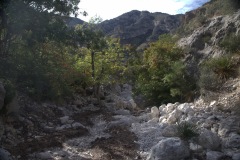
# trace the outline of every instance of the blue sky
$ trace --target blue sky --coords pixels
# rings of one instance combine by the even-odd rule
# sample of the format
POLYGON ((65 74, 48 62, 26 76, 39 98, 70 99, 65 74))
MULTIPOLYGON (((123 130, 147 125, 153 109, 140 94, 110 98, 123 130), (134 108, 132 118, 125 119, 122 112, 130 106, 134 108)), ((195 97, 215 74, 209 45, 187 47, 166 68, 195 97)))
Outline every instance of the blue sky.
POLYGON ((83 19, 81 20, 89 21, 90 18, 96 16, 100 17, 104 20, 111 19, 116 17, 124 13, 128 12, 132 10, 146 11, 153 12, 159 12, 171 14, 185 13, 185 12, 196 8, 209 1, 210 0, 81 0, 79 7, 81 11, 87 11, 89 15, 87 17, 79 16, 78 18, 83 19))

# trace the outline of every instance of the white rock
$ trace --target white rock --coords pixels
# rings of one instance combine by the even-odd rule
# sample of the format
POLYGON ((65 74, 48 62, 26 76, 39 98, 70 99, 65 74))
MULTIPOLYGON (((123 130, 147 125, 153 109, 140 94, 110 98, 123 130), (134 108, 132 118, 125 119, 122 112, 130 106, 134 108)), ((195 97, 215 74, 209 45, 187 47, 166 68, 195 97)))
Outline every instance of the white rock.
POLYGON ((132 127, 132 130, 138 138, 137 142, 139 145, 141 151, 147 151, 149 152, 152 147, 157 144, 160 140, 165 139, 163 138, 161 132, 166 126, 165 124, 160 124, 153 121, 147 121, 149 122, 141 123, 133 123, 131 129, 132 127))
POLYGON ((159 109, 155 106, 151 108, 151 112, 152 118, 159 118, 160 112, 159 114, 159 109))
POLYGON ((161 116, 159 119, 159 123, 163 123, 164 122, 162 121, 167 122, 167 120, 165 116, 161 116))
POLYGON ((129 109, 136 109, 137 107, 137 105, 133 99, 130 99, 129 101, 131 105, 132 108, 129 109))
POLYGON ((217 103, 217 101, 212 101, 210 104, 211 107, 215 107, 217 103))
POLYGON ((162 112, 165 107, 166 109, 166 105, 164 104, 160 106, 159 107, 159 111, 162 112))
POLYGON ((194 143, 190 143, 189 146, 190 150, 194 151, 195 152, 201 152, 203 149, 203 147, 199 145, 194 143))
POLYGON ((62 124, 67 124, 69 120, 69 116, 63 116, 65 117, 61 117, 60 120, 62 124))
POLYGON ((190 105, 191 104, 185 103, 181 104, 176 108, 186 114, 191 111, 193 110, 190 105))
POLYGON ((206 160, 217 160, 221 159, 224 155, 223 153, 215 151, 208 151, 206 154, 206 160))
POLYGON ((181 115, 182 117, 182 112, 180 110, 176 109, 170 113, 168 118, 167 121, 169 124, 173 124, 177 122, 179 119, 180 121, 181 115))
POLYGON ((180 160, 186 158, 190 156, 190 152, 188 148, 185 144, 181 139, 176 137, 171 137, 173 138, 167 138, 160 141, 156 145, 152 147, 150 154, 148 158, 148 160, 180 160))
POLYGON ((218 136, 218 135, 206 129, 205 128, 201 134, 200 133, 199 140, 199 144, 202 146, 207 149, 213 150, 216 151, 214 150, 219 150, 221 146, 221 140, 218 136))
POLYGON ((166 107, 167 111, 167 113, 169 113, 173 111, 176 107, 177 106, 171 103, 168 103, 166 107))
POLYGON ((78 122, 76 122, 72 124, 72 127, 77 128, 85 128, 85 126, 78 122))

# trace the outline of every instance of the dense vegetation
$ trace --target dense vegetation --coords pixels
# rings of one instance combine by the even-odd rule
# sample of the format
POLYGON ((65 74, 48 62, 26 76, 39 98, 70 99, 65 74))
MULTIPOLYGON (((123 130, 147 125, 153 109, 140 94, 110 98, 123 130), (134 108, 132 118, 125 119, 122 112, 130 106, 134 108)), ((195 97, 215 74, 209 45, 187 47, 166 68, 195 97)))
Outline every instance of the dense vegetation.
POLYGON ((122 75, 123 69, 122 61, 123 55, 128 51, 121 46, 117 40, 109 39, 105 38, 101 32, 94 28, 92 24, 70 28, 65 23, 61 17, 76 14, 78 14, 78 7, 79 0, 66 1, 40 0, 42 1, 26 0, 21 0, 11 1, 5 0, 0 3, 1 23, 0 32, 0 44, 1 48, 0 59, 0 78, 4 81, 9 82, 16 86, 17 90, 27 94, 38 100, 57 100, 70 96, 75 92, 82 92, 87 87, 112 81, 120 78, 115 78, 117 72, 122 75))
POLYGON ((193 96, 192 93, 196 87, 192 80, 186 71, 186 66, 183 60, 184 54, 183 50, 175 46, 176 39, 169 35, 162 35, 157 42, 152 43, 150 47, 146 49, 143 55, 142 61, 139 67, 136 83, 136 87, 138 91, 148 98, 153 104, 157 104, 166 102, 170 102, 187 100, 193 96))
POLYGON ((179 60, 183 55, 182 50, 175 47, 170 36, 165 36, 146 50, 143 58, 135 53, 131 46, 124 46, 120 45, 119 40, 106 37, 93 25, 99 20, 72 28, 68 27, 64 22, 62 16, 77 14, 79 0, 69 1, 41 1, 27 0, 7 1, 1 1, 0 7, 1 11, 1 26, 0 30, 1 38, 0 44, 1 50, 0 78, 16 87, 17 90, 27 94, 38 100, 60 100, 66 97, 70 97, 75 93, 85 94, 86 87, 94 87, 96 97, 100 85, 115 83, 120 83, 126 81, 131 82, 136 82, 137 89, 152 101, 159 102, 174 100, 182 98, 187 89, 184 86, 186 79, 184 71, 185 67, 183 63, 179 60))
MULTIPOLYGON (((197 87, 197 83, 188 73, 183 59, 185 55, 183 50, 175 45, 177 39, 169 35, 162 35, 157 42, 151 43, 149 47, 142 53, 136 53, 134 48, 130 46, 124 46, 120 44, 118 39, 106 37, 96 27, 95 23, 98 23, 100 19, 72 28, 67 26, 63 19, 63 16, 79 14, 78 7, 79 0, 66 1, 42 0, 38 1, 34 0, 4 0, 0 2, 0 79, 4 84, 10 101, 15 95, 14 90, 27 94, 37 100, 62 100, 67 97, 71 97, 75 93, 86 94, 86 88, 94 88, 93 94, 97 97, 101 85, 107 85, 115 83, 122 83, 126 82, 133 85, 135 93, 143 95, 151 104, 156 104, 179 101, 188 101, 193 99, 197 87)), ((233 70, 235 65, 229 57, 207 61, 202 69, 200 79, 198 83, 201 88, 216 88, 220 78, 222 80, 232 76, 233 70)), ((230 36, 221 41, 221 46, 229 52, 235 52, 239 53, 239 37, 230 36)), ((208 9, 205 13, 210 14, 208 9)), ((214 1, 210 3, 220 3, 214 1)))

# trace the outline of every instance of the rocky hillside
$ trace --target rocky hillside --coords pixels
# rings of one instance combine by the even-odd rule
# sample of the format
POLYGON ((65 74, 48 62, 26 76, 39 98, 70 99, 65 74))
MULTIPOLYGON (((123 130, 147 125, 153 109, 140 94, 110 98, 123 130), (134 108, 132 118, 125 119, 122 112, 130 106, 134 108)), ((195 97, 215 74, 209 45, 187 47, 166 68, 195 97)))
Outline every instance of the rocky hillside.
MULTIPOLYGON (((49 102, 36 102, 23 93, 18 93, 10 104, 6 107, 5 114, 0 113, 0 160, 110 160, 114 159, 123 160, 127 159, 146 160, 240 160, 240 77, 238 73, 236 76, 223 81, 217 91, 206 91, 192 102, 186 103, 176 103, 159 104, 155 106, 147 106, 143 109, 138 106, 132 94, 132 87, 128 84, 117 84, 106 86, 101 86, 98 98, 94 97, 93 90, 89 89, 85 95, 75 94, 73 99, 60 104, 49 102)), ((192 76, 199 73, 199 65, 206 59, 228 55, 232 56, 228 50, 221 46, 221 42, 230 35, 240 35, 240 11, 221 15, 218 11, 210 14, 210 10, 225 0, 214 0, 200 8, 182 15, 173 16, 161 13, 154 13, 134 11, 124 14, 114 19, 103 22, 99 25, 107 35, 121 38, 122 43, 139 45, 147 42, 156 40, 160 34, 174 32, 178 27, 178 32, 182 29, 182 38, 178 41, 178 45, 185 49, 185 62, 187 63, 192 76), (198 21, 203 17, 203 21, 198 21)), ((0 81, 0 109, 4 108, 4 103, 8 96, 6 89, 0 81)), ((73 18, 65 19, 71 27, 84 21, 73 18)), ((239 50, 233 57, 234 62, 240 63, 239 50)))
POLYGON ((159 35, 167 33, 170 33, 174 31, 181 25, 182 21, 183 15, 171 15, 163 13, 151 13, 147 11, 140 11, 134 10, 132 11, 124 14, 116 18, 109 20, 107 20, 98 25, 100 26, 100 27, 106 35, 114 37, 120 38, 122 43, 125 44, 132 44, 138 46, 143 43, 156 40, 158 39, 159 35))

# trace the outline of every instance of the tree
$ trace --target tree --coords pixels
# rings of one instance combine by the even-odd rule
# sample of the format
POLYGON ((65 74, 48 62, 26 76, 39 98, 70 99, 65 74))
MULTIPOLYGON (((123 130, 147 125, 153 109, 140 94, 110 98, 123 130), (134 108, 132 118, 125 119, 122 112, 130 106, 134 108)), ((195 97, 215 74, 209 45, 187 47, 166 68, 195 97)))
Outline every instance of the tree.
MULTIPOLYGON (((43 40, 48 31, 52 28, 47 26, 55 21, 60 22, 58 16, 75 14, 76 16, 78 13, 78 4, 81 0, 1 0, 0 5, 0 56, 2 57, 8 55, 9 49, 12 41, 19 35, 23 36, 22 34, 30 31, 33 36, 30 38, 37 38, 37 40, 43 40)), ((53 35, 58 32, 52 32, 55 30, 51 30, 51 34, 50 32, 49 35, 53 35)))
POLYGON ((141 93, 152 103, 156 104, 181 100, 184 96, 191 88, 192 86, 187 83, 188 79, 185 68, 186 68, 184 63, 181 59, 183 56, 183 51, 179 48, 174 45, 176 40, 169 35, 162 35, 157 42, 151 44, 150 47, 145 50, 142 62, 139 67, 138 77, 136 82, 136 86, 137 90, 141 93))

